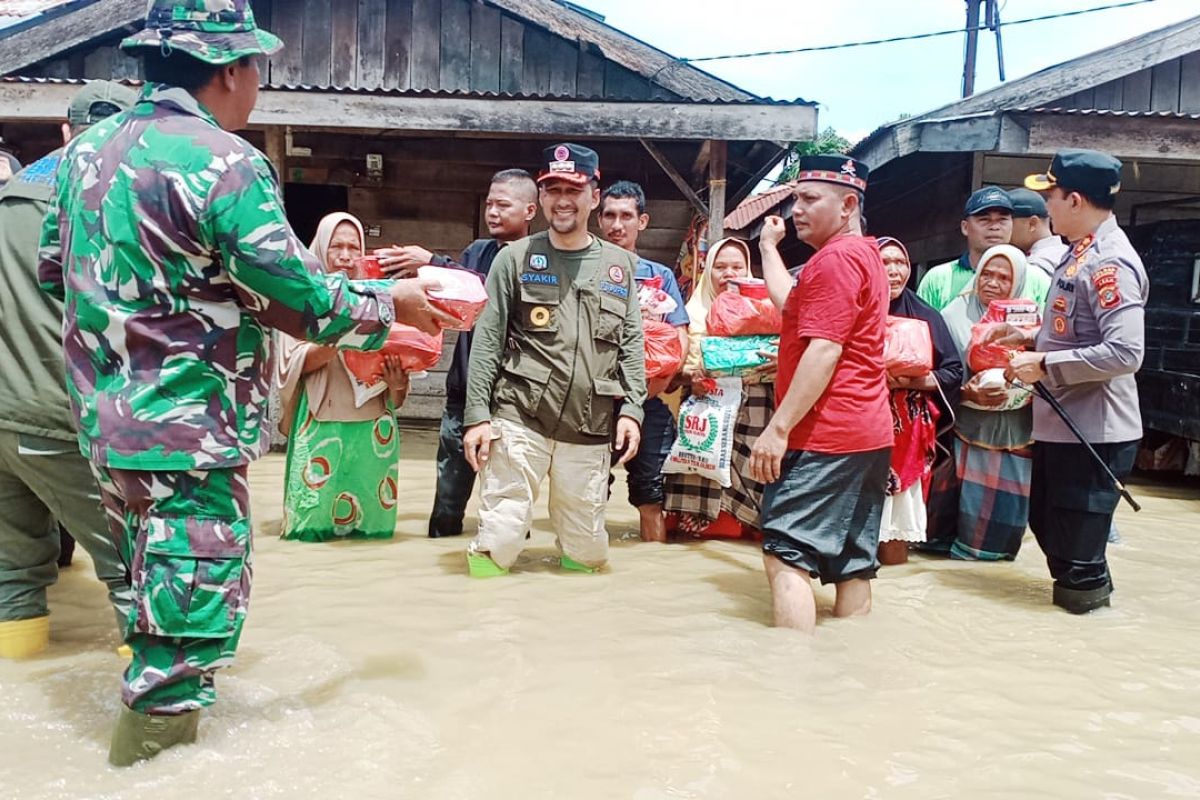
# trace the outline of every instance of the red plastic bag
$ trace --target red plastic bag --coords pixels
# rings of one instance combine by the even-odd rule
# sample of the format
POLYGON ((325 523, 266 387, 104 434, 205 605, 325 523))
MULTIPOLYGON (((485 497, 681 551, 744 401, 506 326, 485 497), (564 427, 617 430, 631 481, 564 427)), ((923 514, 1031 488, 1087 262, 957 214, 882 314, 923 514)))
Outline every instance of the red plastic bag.
POLYGON ((782 327, 781 312, 768 297, 754 297, 734 291, 723 291, 712 303, 707 318, 707 335, 713 337, 728 337, 762 335, 778 335, 782 327))
POLYGON ((984 344, 984 339, 993 329, 1005 324, 1031 331, 1040 324, 1038 305, 1034 301, 1021 299, 992 300, 982 319, 973 325, 971 331, 971 338, 967 349, 968 365, 973 372, 981 372, 988 369, 998 368, 1002 369, 1007 368, 1013 353, 1022 351, 1023 347, 1014 348, 994 343, 984 344))
POLYGON ((892 377, 921 377, 931 372, 933 368, 933 348, 929 326, 925 321, 906 317, 888 316, 886 321, 887 325, 884 354, 885 368, 892 377))
POLYGON ((368 385, 375 383, 382 379, 384 357, 390 355, 400 356, 402 368, 407 372, 422 372, 433 368, 440 360, 442 354, 443 338, 441 331, 435 336, 430 336, 413 327, 394 322, 384 347, 380 351, 364 351, 344 350, 342 356, 346 367, 357 380, 368 385))
POLYGON ((670 377, 678 373, 683 361, 683 351, 678 328, 664 322, 648 320, 643 322, 643 329, 646 365, 645 370, 647 379, 670 377))
POLYGON ((470 330, 487 304, 487 295, 483 284, 478 274, 467 270, 434 266, 423 266, 418 269, 419 277, 437 280, 442 285, 440 289, 427 292, 432 304, 460 320, 452 329, 462 331, 470 330))

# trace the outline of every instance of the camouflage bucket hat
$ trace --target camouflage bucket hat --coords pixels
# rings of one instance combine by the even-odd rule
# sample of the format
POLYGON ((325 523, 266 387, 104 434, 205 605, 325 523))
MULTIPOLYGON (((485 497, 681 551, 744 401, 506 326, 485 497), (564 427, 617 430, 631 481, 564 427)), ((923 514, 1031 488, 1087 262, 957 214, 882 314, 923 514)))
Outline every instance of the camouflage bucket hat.
POLYGON ((257 27, 249 0, 150 0, 144 30, 125 39, 121 44, 122 49, 158 48, 165 54, 180 51, 207 63, 216 65, 227 64, 247 56, 275 54, 284 46, 278 37, 257 27))

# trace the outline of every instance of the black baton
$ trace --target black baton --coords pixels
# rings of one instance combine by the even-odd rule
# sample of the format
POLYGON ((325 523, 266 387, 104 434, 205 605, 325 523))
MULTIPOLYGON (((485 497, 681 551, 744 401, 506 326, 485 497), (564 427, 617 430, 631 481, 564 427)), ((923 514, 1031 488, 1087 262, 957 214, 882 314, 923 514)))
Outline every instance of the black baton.
POLYGON ((1080 443, 1084 445, 1093 458, 1112 482, 1119 493, 1136 512, 1141 510, 1140 506, 1134 499, 1123 484, 1114 474, 1107 464, 1086 439, 1076 424, 1059 402, 1040 382, 1034 382, 1032 387, 1041 399, 1045 401, 1068 427, 1080 443))

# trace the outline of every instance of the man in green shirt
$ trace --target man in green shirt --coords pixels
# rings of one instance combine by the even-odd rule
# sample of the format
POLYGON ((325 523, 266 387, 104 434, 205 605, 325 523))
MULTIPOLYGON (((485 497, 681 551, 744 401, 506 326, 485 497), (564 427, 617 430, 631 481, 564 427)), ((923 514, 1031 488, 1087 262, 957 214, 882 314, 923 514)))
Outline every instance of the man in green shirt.
POLYGON ((497 255, 487 279, 488 305, 474 330, 464 414, 464 452, 481 479, 479 529, 467 553, 469 572, 477 578, 505 574, 522 551, 541 481, 550 476, 549 512, 565 569, 592 573, 608 560, 608 540, 604 519, 615 413, 615 447, 623 464, 637 454, 646 392, 641 312, 634 281, 638 258, 634 254, 589 234, 588 218, 599 202, 599 167, 596 152, 575 144, 559 144, 545 150, 545 165, 539 176, 539 200, 550 230, 510 244, 497 255))
MULTIPOLYGON (((967 201, 960 229, 967 241, 967 249, 957 260, 936 266, 929 270, 919 283, 917 294, 921 299, 940 312, 972 283, 981 257, 991 246, 1010 243, 1013 224, 1013 208, 1011 199, 1004 190, 994 186, 985 186, 973 193, 967 201)), ((1028 270, 1025 295, 1042 304, 1049 286, 1048 278, 1038 270, 1028 270)))
MULTIPOLYGON (((44 649, 50 640, 46 589, 56 581, 60 543, 57 521, 88 551, 99 579, 105 583, 121 630, 130 605, 129 579, 107 527, 94 477, 86 459, 80 455, 76 430, 69 411, 61 337, 63 305, 40 291, 37 280, 38 237, 54 188, 55 175, 64 151, 60 148, 22 169, 0 192, 0 468, 0 657, 29 657, 44 649)), ((71 100, 64 129, 64 143, 106 117, 133 106, 137 93, 118 84, 97 80, 82 88, 71 100)))
POLYGON ((282 42, 257 26, 247 0, 151 0, 144 29, 121 44, 142 55, 147 84, 135 108, 99 123, 67 145, 42 233, 39 276, 43 289, 65 302, 63 336, 68 392, 82 451, 92 463, 114 538, 130 572, 133 596, 125 637, 134 654, 124 676, 122 711, 108 753, 111 764, 124 766, 196 737, 199 710, 215 702, 215 671, 232 662, 248 608, 251 574, 248 464, 268 450, 267 397, 274 366, 269 328, 315 343, 365 350, 381 348, 396 318, 432 334, 453 319, 430 305, 422 280, 357 282, 325 272, 288 225, 275 172, 263 154, 231 131, 246 128, 262 79, 257 58, 280 50, 282 42))

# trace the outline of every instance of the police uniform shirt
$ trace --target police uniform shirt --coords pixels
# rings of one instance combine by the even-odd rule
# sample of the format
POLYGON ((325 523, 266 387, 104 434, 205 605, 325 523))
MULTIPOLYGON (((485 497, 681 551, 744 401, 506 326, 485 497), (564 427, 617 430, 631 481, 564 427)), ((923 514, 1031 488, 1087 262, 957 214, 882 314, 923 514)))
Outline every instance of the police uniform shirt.
MULTIPOLYGON (((1090 443, 1127 442, 1141 438, 1142 429, 1135 374, 1144 356, 1144 308, 1150 285, 1143 263, 1112 216, 1092 234, 1073 244, 1054 274, 1035 350, 1046 353, 1044 384, 1067 411, 1090 443)), ((1044 442, 1075 443, 1077 439, 1049 405, 1037 399, 1034 404, 1034 440, 1044 442)))

